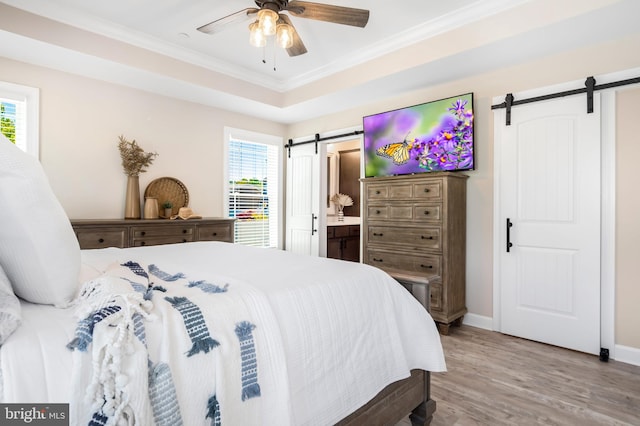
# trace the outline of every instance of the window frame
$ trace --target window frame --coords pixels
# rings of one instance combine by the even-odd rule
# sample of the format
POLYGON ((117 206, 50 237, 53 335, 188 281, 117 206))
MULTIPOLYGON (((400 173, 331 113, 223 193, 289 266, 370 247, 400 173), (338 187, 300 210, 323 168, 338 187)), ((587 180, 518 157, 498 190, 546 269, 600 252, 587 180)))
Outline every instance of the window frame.
POLYGON ((232 140, 264 144, 277 147, 277 161, 276 168, 278 176, 277 185, 279 192, 277 203, 270 203, 269 209, 275 208, 278 216, 277 225, 278 229, 277 236, 277 248, 281 250, 284 246, 283 234, 284 217, 283 200, 284 202, 283 184, 283 158, 284 146, 283 137, 230 127, 225 126, 224 131, 223 154, 223 165, 222 170, 223 182, 222 201, 224 215, 229 218, 229 203, 228 199, 229 191, 229 166, 228 162, 229 150, 229 145, 232 140))
POLYGON ((25 102, 26 106, 25 128, 26 138, 26 144, 25 151, 39 160, 39 89, 7 82, 0 81, 0 98, 11 100, 18 102, 25 102))

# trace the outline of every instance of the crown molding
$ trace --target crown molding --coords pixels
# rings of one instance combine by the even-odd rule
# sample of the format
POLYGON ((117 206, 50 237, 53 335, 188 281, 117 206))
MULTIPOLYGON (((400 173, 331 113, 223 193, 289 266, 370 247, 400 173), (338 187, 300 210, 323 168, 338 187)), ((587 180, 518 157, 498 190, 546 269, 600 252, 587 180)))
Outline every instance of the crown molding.
MULTIPOLYGON (((398 49, 452 30, 530 1, 532 0, 479 0, 467 6, 408 29, 397 35, 371 45, 364 49, 336 59, 324 66, 285 81, 270 77, 266 74, 254 72, 222 60, 205 55, 186 48, 105 20, 99 19, 82 12, 50 2, 39 2, 38 10, 52 20, 154 52, 169 57, 261 86, 282 93, 305 85, 360 64, 385 55, 398 49)), ((39 14, 28 4, 21 0, 2 0, 6 4, 34 14, 39 14)))
POLYGON ((21 0, 2 0, 3 3, 21 10, 77 28, 141 48, 194 65, 239 79, 277 91, 285 91, 283 85, 277 80, 270 78, 265 78, 264 74, 256 73, 222 60, 205 55, 189 49, 149 35, 90 15, 52 2, 40 2, 37 11, 21 0))
POLYGON ((391 53, 399 49, 456 29, 531 1, 532 0, 479 0, 467 6, 425 22, 420 25, 409 28, 393 36, 372 45, 355 53, 339 58, 324 66, 305 74, 300 75, 291 79, 285 84, 284 89, 286 91, 300 87, 339 72, 391 53))

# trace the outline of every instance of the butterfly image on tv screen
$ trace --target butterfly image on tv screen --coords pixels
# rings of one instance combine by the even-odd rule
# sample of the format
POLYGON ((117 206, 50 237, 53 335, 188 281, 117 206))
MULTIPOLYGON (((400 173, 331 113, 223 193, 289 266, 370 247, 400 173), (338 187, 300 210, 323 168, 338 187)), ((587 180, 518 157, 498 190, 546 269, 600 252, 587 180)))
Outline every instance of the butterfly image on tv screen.
POLYGON ((412 146, 407 140, 408 133, 403 142, 391 143, 381 147, 376 150, 376 154, 382 157, 391 158, 396 165, 402 165, 408 162, 410 157, 409 152, 412 146))

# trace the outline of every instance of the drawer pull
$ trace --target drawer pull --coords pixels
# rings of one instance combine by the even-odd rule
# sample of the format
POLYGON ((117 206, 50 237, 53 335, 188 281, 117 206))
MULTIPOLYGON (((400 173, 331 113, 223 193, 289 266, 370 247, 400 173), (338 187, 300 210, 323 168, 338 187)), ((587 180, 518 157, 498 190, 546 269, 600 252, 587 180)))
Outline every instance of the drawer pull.
POLYGON ((97 241, 100 243, 104 243, 104 239, 102 238, 101 238, 97 241))
POLYGON ((376 214, 381 214, 381 211, 380 210, 376 210, 376 214))
POLYGON ((182 233, 185 234, 188 232, 186 229, 183 229, 182 233))
POLYGON ((185 243, 187 242, 187 239, 183 239, 182 242, 185 243))
POLYGON ((381 233, 375 233, 374 231, 373 236, 376 236, 381 237, 385 234, 381 233))
POLYGON ((217 236, 217 232, 213 232, 212 235, 213 236, 217 236))
POLYGON ((421 236, 421 239, 432 240, 433 240, 433 236, 427 236, 429 237, 421 236))
POLYGON ((146 234, 145 230, 144 232, 143 230, 141 233, 141 236, 145 236, 146 234))
POLYGON ((376 194, 379 195, 381 193, 380 190, 376 190, 376 194))
POLYGON ((142 241, 140 245, 143 246, 147 245, 146 244, 145 241, 142 241))
POLYGON ((383 262, 383 259, 375 258, 371 259, 375 262, 383 262))
POLYGON ((426 193, 430 192, 430 189, 429 188, 425 188, 424 191, 426 193))
POLYGON ((430 214, 428 210, 425 210, 424 213, 425 215, 429 215, 430 214))
POLYGON ((431 265, 427 265, 421 264, 420 266, 423 268, 429 269, 433 269, 433 266, 431 265))

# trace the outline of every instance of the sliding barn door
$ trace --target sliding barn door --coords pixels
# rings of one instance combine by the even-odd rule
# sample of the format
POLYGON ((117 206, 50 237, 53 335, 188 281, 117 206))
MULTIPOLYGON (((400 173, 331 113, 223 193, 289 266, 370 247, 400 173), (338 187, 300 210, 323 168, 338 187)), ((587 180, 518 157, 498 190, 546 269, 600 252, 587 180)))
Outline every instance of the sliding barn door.
POLYGON ((497 244, 499 301, 500 332, 593 354, 599 353, 600 343, 600 233, 601 191, 600 114, 599 95, 594 94, 594 113, 587 114, 585 96, 574 96, 513 107, 510 126, 505 126, 505 109, 496 111, 494 128, 496 137, 497 223, 500 228, 497 244))
POLYGON ((317 256, 325 252, 326 237, 322 238, 321 232, 324 228, 325 220, 321 199, 326 197, 326 187, 320 184, 326 180, 326 148, 323 144, 319 144, 317 154, 315 144, 306 144, 292 147, 287 163, 286 220, 286 250, 298 253, 317 256), (321 179, 324 173, 325 179, 321 179))

